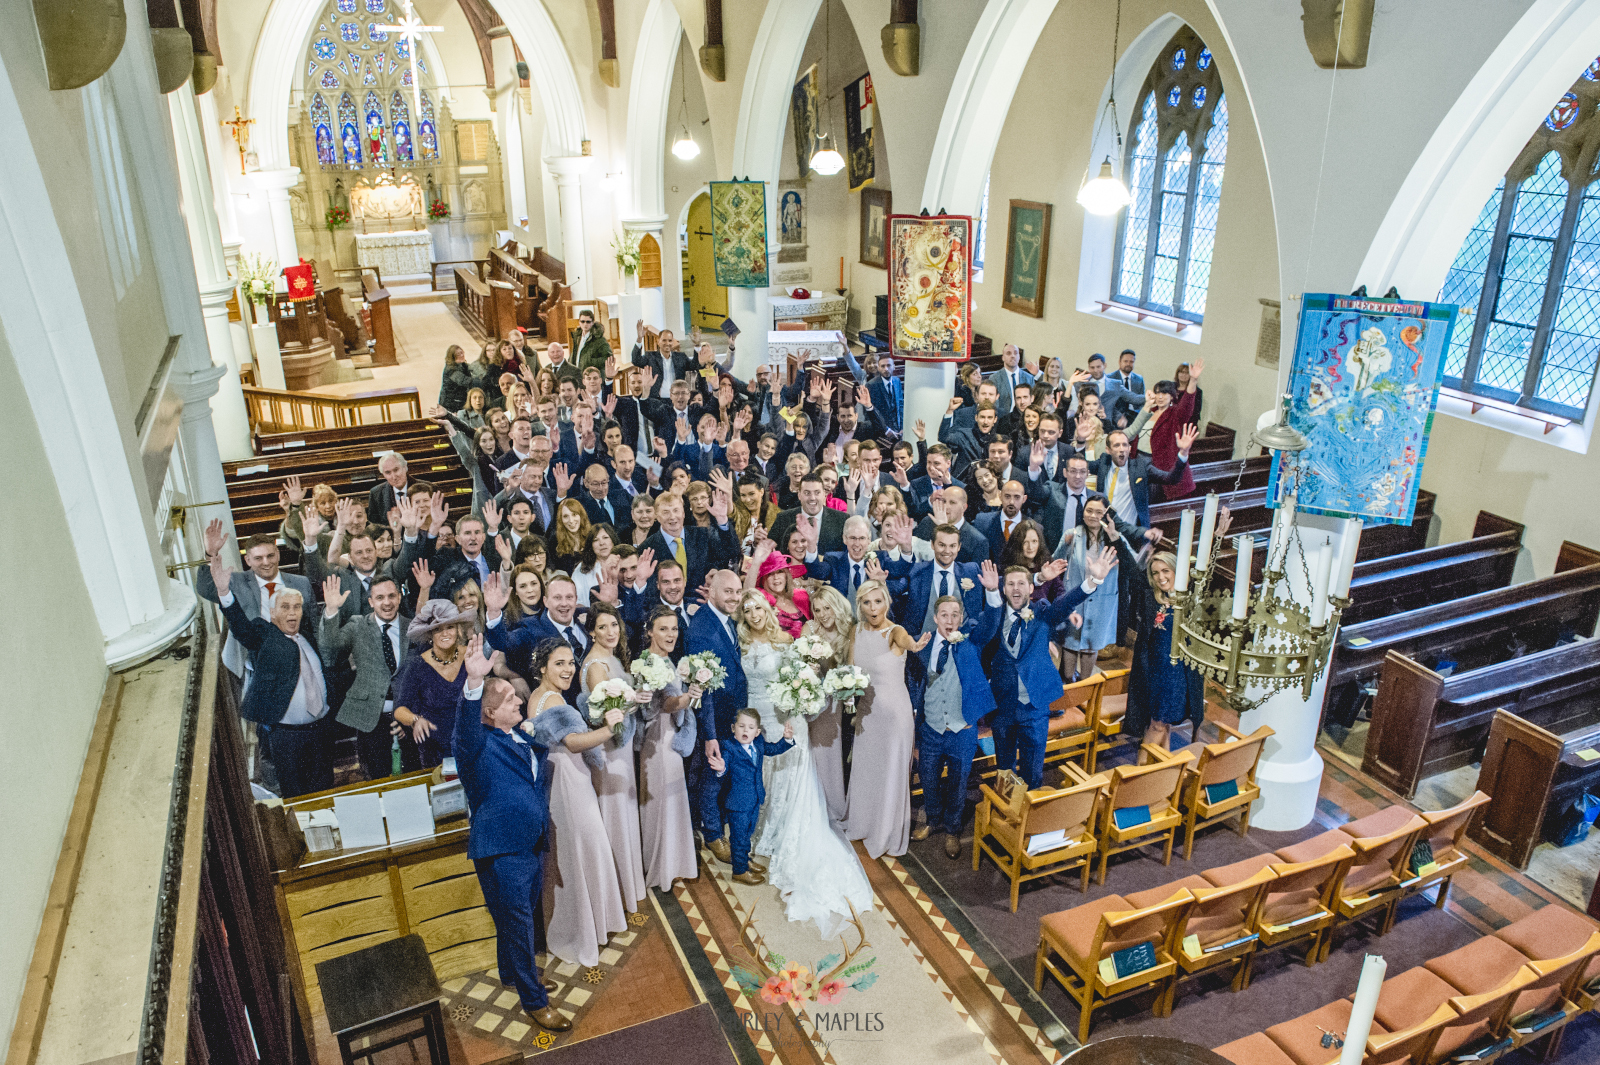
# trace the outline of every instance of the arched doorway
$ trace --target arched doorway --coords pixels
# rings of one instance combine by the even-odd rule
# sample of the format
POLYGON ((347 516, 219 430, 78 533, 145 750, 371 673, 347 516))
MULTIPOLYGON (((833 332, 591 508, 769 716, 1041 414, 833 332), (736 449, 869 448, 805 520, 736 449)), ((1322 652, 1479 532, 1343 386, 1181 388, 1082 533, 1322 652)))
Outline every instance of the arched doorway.
POLYGON ((683 291, 685 323, 688 329, 698 327, 705 333, 719 328, 728 314, 728 289, 716 283, 711 231, 711 206, 708 192, 701 192, 689 205, 684 243, 685 251, 683 291))

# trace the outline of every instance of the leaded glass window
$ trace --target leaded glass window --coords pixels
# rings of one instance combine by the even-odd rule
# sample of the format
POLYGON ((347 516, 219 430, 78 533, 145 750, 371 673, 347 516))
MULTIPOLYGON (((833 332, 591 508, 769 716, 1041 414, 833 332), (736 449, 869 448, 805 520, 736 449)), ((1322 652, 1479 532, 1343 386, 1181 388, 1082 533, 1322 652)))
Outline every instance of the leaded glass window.
POLYGON ((1165 47, 1147 77, 1138 96, 1137 121, 1127 143, 1123 173, 1133 200, 1119 224, 1112 278, 1112 296, 1115 301, 1199 322, 1203 321, 1227 147, 1227 106, 1220 76, 1208 47, 1186 26, 1165 47))
POLYGON ((439 138, 431 74, 418 56, 421 100, 414 99, 409 50, 387 25, 394 12, 387 0, 325 0, 322 17, 307 46, 307 72, 304 84, 318 160, 322 167, 360 170, 365 166, 408 167, 439 161, 439 138), (359 23, 350 20, 360 12, 373 21, 359 23))
POLYGON ((1600 186, 1595 162, 1600 150, 1600 62, 1597 58, 1554 105, 1483 206, 1449 270, 1438 300, 1462 308, 1445 363, 1444 380, 1451 387, 1534 410, 1581 420, 1586 412, 1600 356, 1600 186))

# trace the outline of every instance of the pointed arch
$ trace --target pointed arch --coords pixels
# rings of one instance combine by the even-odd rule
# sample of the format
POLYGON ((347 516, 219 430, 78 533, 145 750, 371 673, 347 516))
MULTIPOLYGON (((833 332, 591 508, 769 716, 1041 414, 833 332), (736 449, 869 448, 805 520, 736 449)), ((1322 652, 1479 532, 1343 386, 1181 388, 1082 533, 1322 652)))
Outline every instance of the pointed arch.
POLYGON ((667 121, 677 98, 673 91, 675 72, 683 28, 671 0, 651 0, 642 22, 630 81, 626 157, 626 172, 630 187, 633 217, 656 218, 665 215, 664 160, 667 121))

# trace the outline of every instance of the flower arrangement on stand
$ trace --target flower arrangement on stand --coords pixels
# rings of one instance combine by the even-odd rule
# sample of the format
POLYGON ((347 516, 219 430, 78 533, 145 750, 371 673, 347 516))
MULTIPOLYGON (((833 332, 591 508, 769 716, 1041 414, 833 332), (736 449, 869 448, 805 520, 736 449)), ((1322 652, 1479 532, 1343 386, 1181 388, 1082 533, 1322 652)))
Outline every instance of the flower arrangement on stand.
POLYGON ((856 700, 864 694, 871 680, 864 671, 853 665, 843 665, 830 670, 823 681, 823 688, 826 694, 838 700, 850 709, 854 709, 856 700))
POLYGON ((275 260, 270 260, 259 254, 240 257, 238 269, 240 286, 246 298, 258 306, 264 306, 272 297, 276 289, 277 267, 275 260))
POLYGON ((446 220, 450 217, 451 211, 449 205, 440 199, 435 199, 430 204, 428 208, 428 216, 431 221, 442 221, 446 220))
MULTIPOLYGON (((725 684, 727 674, 718 657, 713 652, 700 652, 685 656, 679 663, 678 670, 679 676, 686 684, 699 686, 703 692, 711 692, 721 689, 725 684)), ((701 700, 697 698, 692 705, 698 707, 701 700)))
POLYGON ((821 679, 806 658, 791 644, 781 658, 771 689, 773 706, 786 718, 798 715, 809 720, 817 716, 826 706, 827 698, 824 692, 821 679))
POLYGON ((631 277, 637 273, 640 263, 640 233, 625 231, 619 236, 614 234, 611 245, 614 250, 619 271, 626 276, 631 277))
POLYGON ((348 209, 340 205, 332 205, 327 208, 325 214, 325 224, 330 233, 337 229, 347 225, 351 222, 351 215, 348 209))
MULTIPOLYGON (((609 679, 599 684, 590 694, 588 704, 588 711, 591 723, 597 726, 604 720, 606 714, 613 709, 620 709, 627 713, 633 713, 638 706, 634 688, 622 679, 609 679)), ((620 738, 626 722, 620 722, 612 726, 613 740, 620 738)))

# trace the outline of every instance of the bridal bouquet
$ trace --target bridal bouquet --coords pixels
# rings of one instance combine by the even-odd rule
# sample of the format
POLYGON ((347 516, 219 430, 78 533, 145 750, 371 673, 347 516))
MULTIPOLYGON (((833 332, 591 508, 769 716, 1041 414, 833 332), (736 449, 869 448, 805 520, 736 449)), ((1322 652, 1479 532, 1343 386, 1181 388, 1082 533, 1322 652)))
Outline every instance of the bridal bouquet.
POLYGON ((677 670, 669 658, 646 651, 637 657, 633 662, 630 670, 639 690, 647 692, 661 691, 678 678, 677 670))
POLYGON ((807 634, 801 636, 791 644, 790 651, 815 669, 821 668, 821 664, 833 656, 833 647, 824 640, 814 635, 807 634))
POLYGON ((843 665, 830 670, 823 680, 823 688, 825 692, 853 709, 857 699, 864 694, 870 682, 866 673, 854 665, 843 665))
MULTIPOLYGON (((589 695, 588 710, 591 723, 597 726, 603 721, 606 714, 613 709, 620 709, 627 713, 632 713, 636 708, 635 691, 626 681, 619 679, 610 679, 600 683, 589 695)), ((612 727, 614 739, 621 737, 625 722, 620 722, 612 727)))
MULTIPOLYGON (((679 662, 678 673, 681 679, 688 685, 698 685, 705 693, 723 688, 728 674, 717 656, 711 652, 700 652, 686 656, 679 662)), ((694 705, 699 706, 699 700, 696 699, 694 705)))
POLYGON ((798 715, 810 720, 820 713, 826 705, 826 698, 821 680, 814 669, 791 645, 780 661, 775 678, 770 688, 774 707, 786 718, 798 715))

